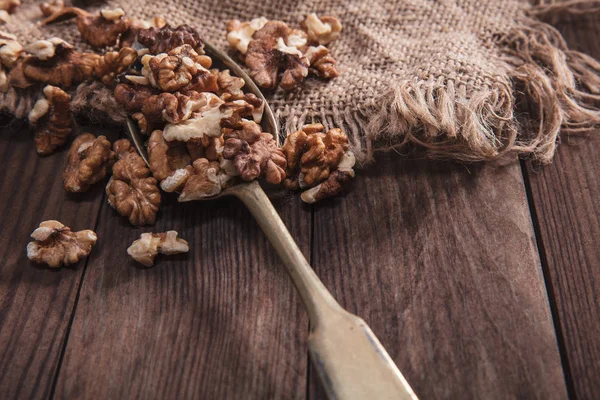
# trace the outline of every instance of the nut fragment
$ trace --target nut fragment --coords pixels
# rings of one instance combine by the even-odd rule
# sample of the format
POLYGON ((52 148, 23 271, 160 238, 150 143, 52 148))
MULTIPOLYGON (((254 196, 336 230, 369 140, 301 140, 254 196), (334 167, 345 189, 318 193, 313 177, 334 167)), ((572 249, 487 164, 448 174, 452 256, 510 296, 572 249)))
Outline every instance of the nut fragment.
POLYGON ((242 22, 236 19, 228 21, 227 26, 227 39, 230 45, 242 54, 246 54, 248 47, 250 41, 255 32, 263 28, 268 21, 264 16, 259 18, 256 18, 250 21, 242 22))
POLYGON ((336 17, 330 16, 326 16, 318 17, 315 13, 310 13, 302 23, 308 34, 308 39, 310 42, 314 42, 320 45, 325 45, 335 40, 339 35, 342 29, 342 24, 336 17))
POLYGON ((142 74, 147 78, 151 85, 163 91, 172 92, 180 91, 215 92, 218 90, 217 79, 208 69, 213 61, 207 56, 198 54, 191 46, 186 44, 178 47, 166 53, 162 53, 155 56, 148 54, 142 57, 142 74))
POLYGON ((140 112, 149 98, 155 94, 151 87, 144 86, 132 85, 121 83, 114 88, 114 96, 117 102, 125 108, 125 110, 131 113, 140 112))
POLYGON ((224 135, 225 140, 223 152, 223 157, 228 160, 232 160, 235 167, 242 179, 246 181, 250 181, 258 178, 263 175, 269 183, 278 184, 285 178, 285 174, 286 160, 280 148, 278 148, 276 142, 270 134, 262 132, 260 128, 254 121, 242 120, 238 129, 234 129, 224 135))
POLYGON ((245 84, 244 79, 237 77, 231 76, 230 71, 228 69, 220 71, 217 71, 217 82, 220 94, 227 93, 235 96, 239 96, 243 95, 242 89, 245 84))
POLYGON ((113 167, 113 175, 107 184, 106 191, 109 203, 120 215, 128 217, 131 224, 136 226, 151 225, 155 223, 156 217, 160 203, 160 192, 158 188, 156 179, 151 176, 150 171, 141 157, 137 153, 133 152, 125 155, 116 162, 113 167))
POLYGON ((189 252, 189 243, 185 240, 178 237, 178 232, 173 230, 163 233, 142 233, 139 239, 134 241, 126 252, 136 261, 147 267, 154 265, 155 257, 159 254, 170 255, 189 252))
POLYGON ((25 58, 14 67, 9 76, 10 81, 12 85, 21 88, 30 86, 36 82, 66 87, 76 84, 93 77, 95 68, 100 56, 94 53, 79 53, 69 44, 58 38, 54 38, 46 40, 39 40, 27 46, 25 50, 32 55, 25 58), (20 80, 21 75, 26 81, 20 80))
POLYGON ((164 139, 161 130, 155 130, 150 137, 148 144, 148 155, 150 168, 154 177, 159 181, 162 181, 180 169, 184 168, 190 164, 191 160, 186 148, 185 143, 177 142, 171 142, 167 143, 164 139))
POLYGON ((64 189, 70 192, 84 192, 88 190, 90 186, 104 178, 117 157, 115 153, 111 150, 111 144, 104 135, 96 138, 93 134, 87 133, 83 133, 76 138, 70 148, 67 160, 67 165, 63 174, 64 189))
POLYGON ((190 45, 197 53, 203 53, 204 44, 198 32, 190 26, 184 24, 172 29, 169 25, 165 25, 159 28, 153 27, 146 29, 140 30, 137 37, 138 42, 147 48, 151 54, 165 53, 183 45, 190 45))
POLYGON ((309 47, 304 56, 309 60, 310 67, 310 71, 319 77, 329 79, 339 76, 339 72, 335 66, 336 60, 329 54, 329 50, 321 45, 316 47, 314 46, 309 47))
POLYGON ((179 202, 186 202, 216 196, 221 192, 224 185, 230 178, 225 171, 221 170, 220 164, 215 161, 210 161, 204 158, 200 158, 194 161, 192 170, 188 170, 190 173, 178 199, 179 202))
POLYGON ((6 92, 10 87, 7 73, 7 69, 12 68, 22 54, 23 49, 17 40, 15 36, 4 32, 0 32, 0 92, 6 92))
POLYGON ((11 18, 10 14, 6 11, 4 10, 0 10, 0 25, 9 23, 11 19, 11 18))
POLYGON ((290 189, 297 189, 315 186, 302 194, 302 200, 311 203, 327 197, 331 197, 341 191, 344 184, 354 176, 354 170, 355 158, 353 153, 348 150, 348 138, 339 128, 330 129, 325 135, 323 125, 319 124, 305 125, 300 131, 288 135, 282 149, 287 161, 286 178, 283 185, 290 189))
POLYGON ((51 154, 65 143, 72 130, 71 112, 69 107, 70 97, 67 93, 57 87, 48 85, 43 90, 43 98, 38 100, 29 114, 28 118, 30 123, 35 129, 35 141, 36 151, 41 155, 47 155, 51 154))
POLYGON ((110 51, 104 54, 99 58, 94 71, 95 74, 104 84, 109 85, 114 81, 116 76, 129 68, 137 59, 137 51, 132 48, 124 47, 117 51, 110 51))
POLYGON ((135 152, 135 150, 133 146, 129 140, 127 139, 118 139, 113 145, 113 150, 119 159, 123 158, 127 154, 135 152))
POLYGON ((52 220, 41 222, 38 228, 34 230, 31 236, 34 240, 27 245, 27 255, 29 259, 37 263, 47 264, 50 268, 57 268, 63 265, 68 265, 76 263, 81 259, 88 256, 97 239, 96 234, 90 230, 85 230, 74 232, 68 227, 58 221, 52 220))
POLYGON ((205 135, 212 137, 217 137, 221 135, 221 128, 220 123, 222 119, 231 116, 230 112, 223 113, 220 109, 220 105, 224 103, 219 97, 211 93, 200 93, 202 102, 200 106, 194 106, 197 110, 190 118, 177 124, 167 124, 163 132, 165 140, 170 141, 177 140, 186 142, 191 139, 200 139, 205 135))
POLYGON ((76 17, 76 21, 77 27, 84 40, 95 47, 101 48, 116 45, 120 36, 128 31, 131 22, 127 18, 123 18, 123 13, 121 9, 111 10, 101 10, 98 14, 93 15, 82 9, 75 7, 65 7, 54 13, 47 18, 41 23, 45 25, 71 18, 76 17))

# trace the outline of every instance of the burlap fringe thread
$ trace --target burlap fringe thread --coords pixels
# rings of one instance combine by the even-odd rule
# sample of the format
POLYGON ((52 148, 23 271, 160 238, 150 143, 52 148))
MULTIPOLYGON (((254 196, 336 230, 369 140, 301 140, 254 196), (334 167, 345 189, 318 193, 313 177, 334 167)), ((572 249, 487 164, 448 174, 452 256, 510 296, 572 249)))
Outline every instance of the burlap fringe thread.
MULTIPOLYGON (((475 91, 468 96, 463 85, 456 87, 452 81, 403 81, 373 105, 364 109, 327 110, 311 111, 285 108, 276 113, 287 132, 293 132, 306 123, 318 120, 330 127, 343 127, 351 138, 358 161, 363 164, 373 161, 375 150, 401 150, 410 144, 426 149, 427 157, 472 162, 492 160, 507 155, 528 155, 542 163, 550 162, 555 152, 559 133, 587 133, 600 125, 600 63, 585 54, 569 49, 562 36, 554 27, 536 18, 553 18, 558 14, 587 14, 600 12, 600 1, 577 0, 550 4, 542 2, 530 10, 530 16, 523 19, 518 28, 497 40, 504 50, 510 81, 496 78, 490 90, 475 91), (517 104, 528 103, 537 128, 532 132, 519 129, 515 116, 517 104)), ((95 122, 109 119, 117 123, 123 123, 125 114, 115 101, 110 90, 98 82, 82 83, 73 94, 72 108, 75 114, 87 113, 95 122)), ((33 91, 12 90, 0 97, 0 104, 19 119, 25 117, 34 103, 33 91)))

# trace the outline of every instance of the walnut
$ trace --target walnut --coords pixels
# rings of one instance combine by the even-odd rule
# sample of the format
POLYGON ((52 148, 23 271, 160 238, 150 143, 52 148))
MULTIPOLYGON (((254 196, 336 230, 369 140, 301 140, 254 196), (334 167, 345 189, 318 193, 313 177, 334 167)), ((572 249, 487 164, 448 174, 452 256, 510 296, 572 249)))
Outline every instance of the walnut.
POLYGON ((308 48, 304 56, 308 59, 310 66, 310 72, 322 78, 329 79, 339 76, 339 72, 335 66, 336 60, 329 54, 329 50, 321 45, 316 47, 312 46, 308 48))
POLYGON ((147 267, 153 266, 155 257, 159 254, 170 255, 184 253, 189 251, 189 243, 183 239, 178 238, 178 232, 174 231, 168 231, 165 233, 142 233, 139 239, 133 242, 126 252, 136 261, 147 267))
POLYGON ((229 113, 223 114, 220 109, 221 104, 224 104, 223 100, 211 93, 200 93, 203 104, 194 112, 190 118, 177 124, 167 124, 163 132, 165 140, 170 141, 177 140, 186 142, 191 139, 200 139, 205 135, 212 137, 217 137, 221 135, 221 130, 220 123, 222 119, 232 115, 229 113))
POLYGON ((6 11, 8 14, 12 14, 21 4, 20 0, 0 0, 0 10, 6 11))
POLYGON ((296 47, 290 46, 285 42, 292 31, 286 24, 280 21, 269 21, 259 30, 255 32, 248 45, 245 62, 250 71, 252 77, 260 87, 272 89, 276 87, 279 72, 283 70, 282 83, 282 88, 289 90, 293 88, 307 76, 308 72, 308 61, 296 47))
POLYGON ((9 80, 6 70, 13 67, 21 55, 23 50, 22 46, 17 41, 15 36, 4 32, 0 32, 0 92, 7 92, 10 86, 9 84, 9 80))
POLYGON ((113 175, 107 184, 106 191, 109 203, 120 215, 128 217, 131 224, 136 226, 151 225, 155 223, 156 217, 160 204, 160 192, 158 188, 156 179, 152 177, 149 169, 141 157, 135 151, 124 155, 115 163, 112 169, 113 175))
POLYGON ((148 135, 151 133, 150 132, 154 131, 155 124, 149 123, 144 114, 140 112, 131 115, 132 119, 136 122, 140 130, 140 133, 144 135, 148 135))
POLYGON ((113 93, 116 100, 122 106, 130 113, 140 112, 149 98, 155 94, 152 88, 145 86, 131 85, 123 83, 119 83, 115 88, 113 93))
POLYGON ((214 95, 207 93, 200 93, 192 91, 185 95, 178 92, 173 94, 169 93, 162 93, 158 95, 152 96, 145 102, 142 111, 148 122, 160 123, 165 122, 175 124, 188 119, 195 113, 202 109, 210 100, 214 95))
POLYGON ((184 168, 190 164, 191 160, 184 142, 167 142, 165 141, 161 130, 155 130, 151 135, 148 142, 148 154, 150 169, 153 175, 158 181, 162 181, 173 174, 177 170, 184 168))
POLYGON ((288 163, 286 172, 287 178, 284 184, 287 188, 294 189, 312 186, 328 178, 331 171, 336 169, 348 148, 348 139, 346 134, 338 128, 330 129, 325 135, 323 125, 319 124, 305 125, 302 130, 291 134, 287 137, 282 149, 288 163))
POLYGON ((342 29, 341 22, 336 17, 330 16, 323 16, 319 17, 313 13, 307 16, 302 25, 307 31, 309 41, 322 45, 327 45, 336 39, 339 35, 342 29))
POLYGON ((76 17, 76 21, 77 27, 84 40, 93 46, 99 48, 116 45, 118 40, 121 35, 127 32, 130 26, 130 20, 123 18, 124 14, 123 10, 119 8, 112 10, 101 10, 98 14, 93 15, 82 9, 75 7, 65 7, 54 13, 44 20, 42 24, 49 24, 70 18, 76 17))
POLYGON ((269 183, 278 184, 285 178, 285 174, 286 160, 280 148, 278 148, 276 143, 272 136, 268 133, 261 132, 260 128, 254 121, 242 120, 241 125, 238 129, 234 129, 224 135, 225 140, 223 152, 223 157, 228 160, 232 160, 235 167, 242 179, 246 181, 251 181, 263 175, 269 183))
POLYGON ((10 82, 13 86, 22 88, 30 86, 37 82, 64 87, 79 83, 94 76, 94 71, 99 60, 100 56, 94 53, 81 53, 74 50, 73 46, 58 38, 35 41, 24 49, 32 55, 25 58, 13 68, 9 76, 10 82), (25 81, 18 78, 25 77, 25 81))
POLYGON ((199 158, 205 158, 211 161, 217 161, 220 155, 220 150, 223 146, 223 136, 213 137, 205 135, 198 139, 191 139, 185 142, 187 149, 192 161, 194 161, 199 158))
POLYGON ((118 156, 111 149, 111 144, 104 135, 96 138, 93 134, 87 133, 83 133, 76 138, 72 144, 68 155, 66 168, 63 174, 64 189, 70 192, 84 192, 88 190, 90 186, 104 178, 118 156))
POLYGON ((113 145, 113 151, 116 155, 118 159, 124 158, 123 157, 128 154, 136 152, 136 151, 131 142, 127 139, 118 139, 113 145))
POLYGON ((259 18, 256 18, 250 21, 242 22, 236 19, 227 22, 227 39, 230 45, 242 54, 246 54, 248 47, 250 41, 255 32, 263 28, 268 21, 264 16, 259 18))
POLYGON ((60 11, 64 8, 64 0, 52 0, 48 2, 42 2, 39 6, 42 13, 45 17, 48 17, 60 11))
POLYGON ((188 169, 189 174, 178 199, 179 202, 184 202, 203 199, 215 196, 221 192, 223 187, 230 177, 226 172, 222 170, 219 163, 215 161, 210 161, 204 158, 199 158, 193 162, 193 169, 188 169))
POLYGON ((227 93, 236 96, 242 96, 243 94, 242 88, 245 84, 244 79, 236 77, 230 75, 230 71, 228 69, 220 71, 217 71, 217 81, 219 94, 227 93))
POLYGON ((96 234, 90 230, 85 230, 74 232, 68 227, 58 221, 52 220, 41 222, 38 228, 34 230, 31 236, 34 240, 27 245, 27 257, 34 262, 47 265, 52 268, 57 268, 63 265, 68 265, 76 263, 81 259, 88 256, 97 240, 96 234))
POLYGON ((157 55, 146 55, 142 57, 142 74, 147 78, 151 85, 163 91, 172 92, 179 91, 183 92, 190 91, 206 92, 208 91, 215 92, 218 90, 217 79, 208 69, 213 61, 209 57, 204 55, 200 55, 189 45, 182 45, 166 53, 162 53, 157 55))
POLYGON ((28 119, 30 123, 35 129, 35 141, 36 151, 41 155, 47 155, 51 154, 65 143, 72 130, 72 124, 70 106, 70 96, 58 87, 47 85, 43 90, 43 98, 38 100, 28 115, 28 119))
POLYGON ((137 51, 132 48, 124 47, 117 51, 111 51, 106 53, 99 58, 96 66, 95 67, 95 74, 104 84, 109 85, 113 83, 117 75, 128 69, 137 59, 137 51))
POLYGON ((140 30, 137 36, 137 41, 148 49, 151 54, 165 53, 183 45, 190 45, 197 53, 203 53, 204 44, 198 32, 188 25, 181 25, 173 29, 169 25, 165 25, 159 28, 151 27, 147 29, 140 30))
POLYGON ((337 170, 330 174, 328 178, 322 183, 302 193, 301 196, 302 201, 309 203, 314 203, 325 198, 332 197, 341 192, 345 184, 351 180, 355 175, 337 170))
POLYGON ((261 122, 264 110, 264 102, 253 94, 252 93, 249 93, 237 96, 226 94, 222 95, 222 99, 226 102, 220 106, 220 110, 223 114, 223 118, 221 122, 221 126, 231 128, 236 126, 240 122, 242 118, 251 117, 256 124, 261 122))

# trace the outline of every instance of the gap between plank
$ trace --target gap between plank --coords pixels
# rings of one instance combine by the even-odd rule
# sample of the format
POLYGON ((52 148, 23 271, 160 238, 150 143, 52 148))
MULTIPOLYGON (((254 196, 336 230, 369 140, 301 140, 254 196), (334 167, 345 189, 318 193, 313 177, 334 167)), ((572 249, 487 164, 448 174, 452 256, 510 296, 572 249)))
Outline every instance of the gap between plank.
MULTIPOLYGON (((85 262, 80 280, 68 325, 59 357, 58 364, 49 395, 49 399, 54 399, 55 392, 62 365, 68 342, 72 326, 74 322, 75 315, 86 273, 88 266, 91 257, 87 257, 85 262)), ((99 224, 100 218, 105 200, 106 196, 105 191, 103 191, 102 199, 100 205, 93 229, 96 233, 99 224)), ((106 179, 103 183, 106 184, 106 179)))
POLYGON ((561 323, 555 298, 555 291, 549 271, 549 266, 541 233, 541 227, 537 212, 535 205, 535 201, 532 192, 529 171, 524 160, 520 160, 520 165, 529 209, 534 231, 542 271, 552 318, 558 348, 564 376, 568 396, 571 400, 577 398, 564 338, 561 323))
MULTIPOLYGON (((310 232, 309 241, 309 263, 311 267, 314 271, 313 260, 314 262, 314 240, 315 236, 314 232, 315 228, 315 205, 311 204, 310 208, 311 208, 310 232)), ((306 396, 306 400, 310 400, 310 396, 311 392, 310 388, 311 376, 310 372, 311 370, 311 364, 310 353, 307 347, 306 359, 307 357, 306 372, 306 386, 305 390, 306 396)), ((307 336, 305 337, 308 338, 308 334, 310 334, 310 319, 308 322, 307 336)))

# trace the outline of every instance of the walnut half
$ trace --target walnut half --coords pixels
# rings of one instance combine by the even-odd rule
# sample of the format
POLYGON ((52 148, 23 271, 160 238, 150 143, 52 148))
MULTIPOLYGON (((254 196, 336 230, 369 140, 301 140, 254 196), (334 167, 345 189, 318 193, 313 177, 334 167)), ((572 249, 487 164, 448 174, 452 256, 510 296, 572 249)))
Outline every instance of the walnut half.
POLYGON ((156 178, 152 177, 150 171, 141 157, 135 152, 125 154, 113 165, 113 174, 106 187, 106 191, 109 204, 120 214, 127 217, 132 225, 138 226, 149 225, 153 225, 156 219, 156 215, 159 209, 161 198, 156 178))
POLYGON ((52 268, 57 268, 63 265, 69 265, 77 262, 81 259, 88 256, 97 239, 96 234, 90 230, 85 230, 74 232, 68 227, 58 221, 52 220, 42 222, 39 226, 31 235, 34 240, 27 245, 27 255, 29 259, 37 263, 42 263, 46 264, 52 268))
POLYGON ((142 233, 139 239, 133 242, 126 252, 136 261, 147 267, 153 266, 155 257, 159 254, 170 255, 184 253, 189 251, 189 243, 185 240, 177 237, 179 232, 171 230, 164 233, 142 233))
POLYGON ((70 96, 60 88, 49 85, 43 88, 43 97, 37 101, 28 116, 28 120, 35 130, 35 143, 36 151, 41 155, 47 155, 51 154, 58 148, 64 145, 72 130, 72 124, 70 106, 70 96))
POLYGON ((64 189, 70 192, 84 192, 88 190, 90 186, 104 178, 112 165, 116 159, 116 155, 111 149, 111 143, 103 136, 96 137, 90 133, 83 133, 76 138, 72 144, 68 154, 67 163, 63 176, 64 189))

